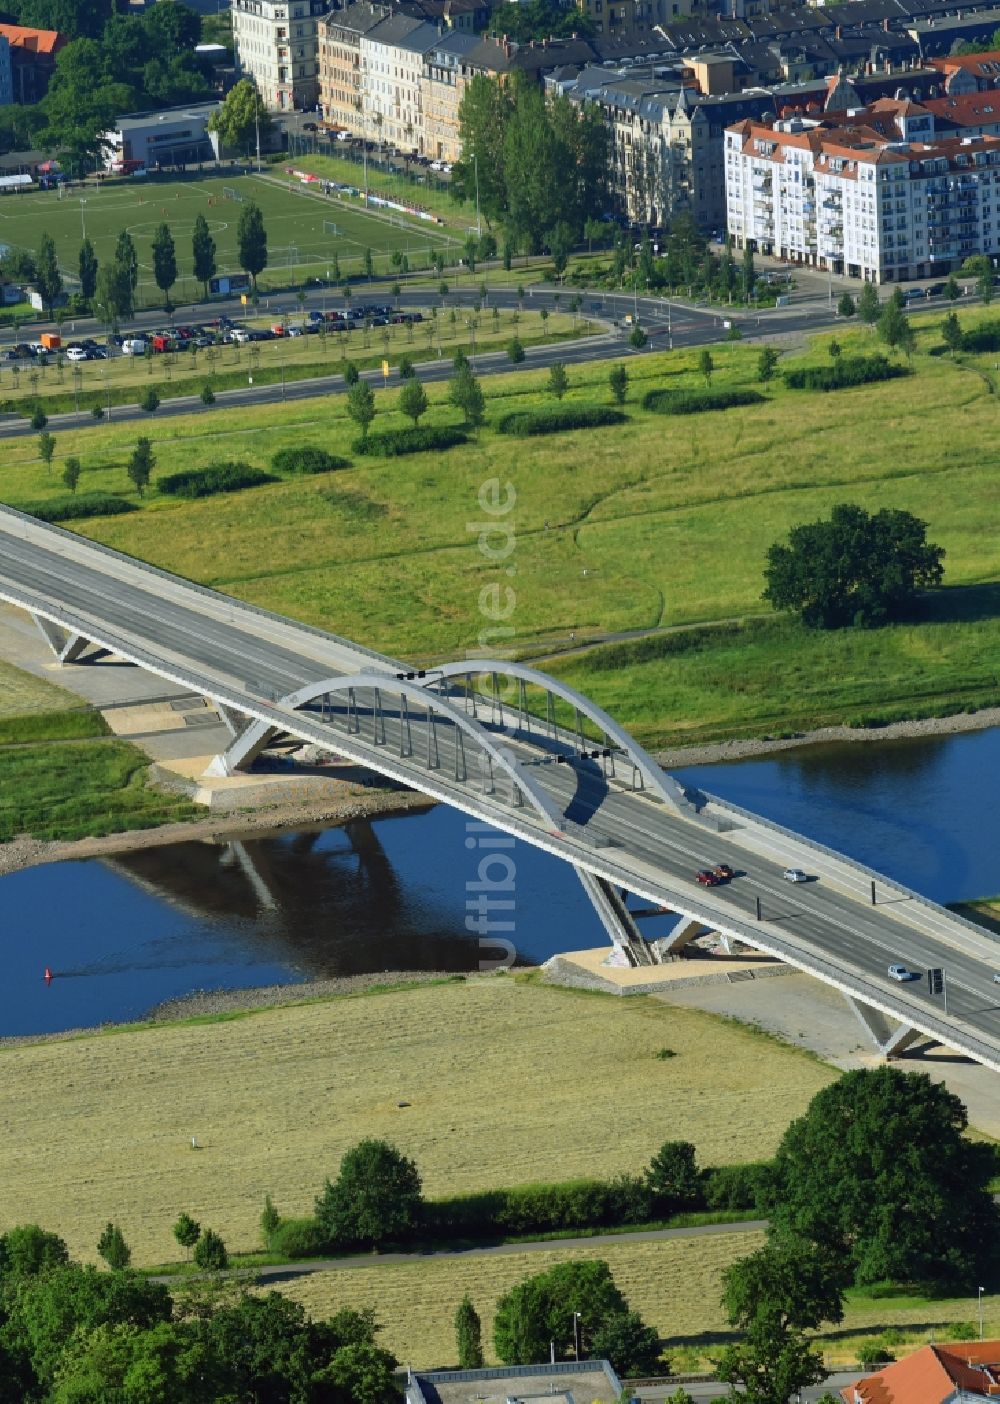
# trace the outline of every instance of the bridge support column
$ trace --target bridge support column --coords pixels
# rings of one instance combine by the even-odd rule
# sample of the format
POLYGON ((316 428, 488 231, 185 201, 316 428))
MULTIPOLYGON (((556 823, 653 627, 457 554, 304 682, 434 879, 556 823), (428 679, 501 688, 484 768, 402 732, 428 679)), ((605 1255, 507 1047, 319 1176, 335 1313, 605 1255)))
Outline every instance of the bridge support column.
POLYGON ((845 998, 878 1052, 888 1060, 904 1055, 913 1043, 924 1036, 907 1024, 894 1025, 891 1019, 883 1013, 853 996, 845 993, 845 998))
POLYGON ((83 636, 66 630, 35 614, 34 619, 37 627, 60 663, 69 664, 77 661, 90 645, 90 641, 83 636))
POLYGON ((622 896, 614 885, 581 867, 574 867, 578 876, 615 948, 622 951, 632 966, 655 964, 659 958, 639 930, 622 896))
MULTIPOLYGON (((250 767, 259 754, 268 747, 279 733, 279 729, 258 719, 251 719, 238 734, 226 751, 216 756, 206 770, 206 776, 227 777, 250 767)), ((223 714, 227 724, 232 730, 233 722, 229 715, 223 714)))
POLYGON ((707 930, 704 922, 696 919, 682 919, 668 937, 664 938, 666 953, 673 955, 681 953, 693 939, 707 930))

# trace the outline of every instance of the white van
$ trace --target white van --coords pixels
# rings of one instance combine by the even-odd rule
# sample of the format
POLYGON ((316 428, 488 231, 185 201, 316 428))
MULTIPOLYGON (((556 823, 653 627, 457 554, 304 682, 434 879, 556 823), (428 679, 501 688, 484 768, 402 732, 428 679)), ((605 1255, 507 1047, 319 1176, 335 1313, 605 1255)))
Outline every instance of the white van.
POLYGON ((123 355, 134 356, 145 355, 147 347, 147 343, 145 339, 141 338, 130 338, 123 341, 121 347, 123 355))

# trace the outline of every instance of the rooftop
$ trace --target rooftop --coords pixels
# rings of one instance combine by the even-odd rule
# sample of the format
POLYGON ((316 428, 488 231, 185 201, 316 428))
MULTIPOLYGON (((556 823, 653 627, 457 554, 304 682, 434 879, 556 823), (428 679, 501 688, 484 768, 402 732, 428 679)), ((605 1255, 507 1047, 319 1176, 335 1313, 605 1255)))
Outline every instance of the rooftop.
POLYGON ((621 1394, 621 1383, 606 1361, 585 1361, 552 1365, 500 1367, 482 1370, 420 1372, 411 1374, 406 1390, 407 1404, 468 1404, 471 1398, 481 1404, 506 1404, 510 1400, 523 1401, 540 1399, 591 1404, 616 1404, 621 1394))
POLYGON ((6 37, 12 49, 18 49, 51 56, 66 42, 57 31, 35 29, 11 24, 0 24, 0 35, 6 37))
POLYGON ((857 1381, 840 1392, 846 1404, 951 1404, 957 1389, 962 1391, 962 1398, 995 1397, 1000 1391, 1000 1341, 988 1341, 926 1346, 867 1379, 857 1381))

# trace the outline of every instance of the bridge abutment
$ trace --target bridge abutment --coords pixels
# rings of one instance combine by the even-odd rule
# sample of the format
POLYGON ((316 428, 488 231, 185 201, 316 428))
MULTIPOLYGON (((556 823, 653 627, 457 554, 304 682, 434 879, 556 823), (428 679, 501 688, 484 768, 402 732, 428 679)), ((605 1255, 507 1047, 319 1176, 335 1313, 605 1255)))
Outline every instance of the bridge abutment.
POLYGON ((888 1060, 903 1056, 913 1043, 924 1036, 919 1031, 904 1023, 895 1024, 881 1011, 865 1003, 856 997, 845 993, 844 997, 861 1024, 877 1052, 888 1060))

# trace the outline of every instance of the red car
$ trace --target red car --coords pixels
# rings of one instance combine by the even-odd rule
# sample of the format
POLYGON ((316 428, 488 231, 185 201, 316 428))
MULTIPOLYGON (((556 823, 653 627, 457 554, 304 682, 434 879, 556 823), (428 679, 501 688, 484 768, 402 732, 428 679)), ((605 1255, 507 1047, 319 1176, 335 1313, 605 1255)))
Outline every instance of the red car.
POLYGON ((714 871, 703 869, 696 872, 696 879, 699 884, 711 887, 719 884, 721 879, 714 871))

